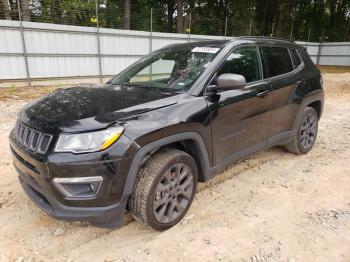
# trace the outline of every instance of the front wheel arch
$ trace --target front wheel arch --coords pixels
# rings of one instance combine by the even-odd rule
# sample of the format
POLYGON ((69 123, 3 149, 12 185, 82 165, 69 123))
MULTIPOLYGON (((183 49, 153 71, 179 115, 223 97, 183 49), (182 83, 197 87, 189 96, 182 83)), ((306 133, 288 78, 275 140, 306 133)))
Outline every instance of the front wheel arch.
POLYGON ((127 198, 132 194, 136 180, 138 172, 148 154, 156 152, 159 149, 178 142, 179 143, 188 140, 192 140, 196 146, 200 161, 198 165, 200 172, 199 176, 201 181, 205 181, 211 177, 210 165, 210 161, 208 152, 202 137, 198 133, 194 132, 185 132, 166 137, 155 141, 141 147, 138 151, 134 157, 130 168, 128 173, 123 192, 123 197, 127 198))

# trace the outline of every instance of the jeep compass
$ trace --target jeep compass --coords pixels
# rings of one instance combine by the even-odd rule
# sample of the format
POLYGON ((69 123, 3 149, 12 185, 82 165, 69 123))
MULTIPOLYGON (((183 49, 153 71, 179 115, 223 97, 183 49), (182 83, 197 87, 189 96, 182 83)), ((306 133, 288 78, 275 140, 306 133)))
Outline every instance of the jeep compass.
POLYGON ((322 76, 304 48, 289 40, 261 37, 238 37, 230 40, 195 42, 168 46, 153 52, 134 63, 101 87, 78 87, 59 89, 27 105, 20 111, 17 122, 10 135, 10 144, 15 167, 19 175, 19 180, 28 197, 48 214, 58 219, 71 220, 86 220, 98 226, 115 227, 122 225, 124 212, 130 212, 137 221, 156 230, 165 230, 175 225, 184 217, 194 198, 198 182, 205 182, 230 164, 261 150, 274 146, 284 146, 287 151, 297 154, 304 154, 310 151, 315 142, 324 102, 322 76))

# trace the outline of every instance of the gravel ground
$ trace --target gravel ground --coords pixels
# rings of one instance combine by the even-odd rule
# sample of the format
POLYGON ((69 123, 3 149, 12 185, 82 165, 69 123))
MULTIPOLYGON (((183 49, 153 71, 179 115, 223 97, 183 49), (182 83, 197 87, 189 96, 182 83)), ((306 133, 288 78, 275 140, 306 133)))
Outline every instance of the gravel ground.
POLYGON ((8 135, 14 123, 18 110, 27 102, 20 99, 14 100, 10 97, 0 102, 0 165, 0 261, 154 261, 158 260, 177 261, 277 261, 350 261, 350 73, 341 74, 325 74, 326 100, 325 111, 320 123, 318 138, 313 150, 305 156, 297 156, 277 147, 257 154, 230 167, 208 183, 200 185, 195 200, 186 217, 180 224, 165 232, 159 233, 144 228, 126 215, 125 226, 117 230, 111 230, 92 227, 85 222, 64 222, 55 220, 47 216, 31 203, 22 191, 18 182, 16 173, 12 165, 8 143, 8 135))

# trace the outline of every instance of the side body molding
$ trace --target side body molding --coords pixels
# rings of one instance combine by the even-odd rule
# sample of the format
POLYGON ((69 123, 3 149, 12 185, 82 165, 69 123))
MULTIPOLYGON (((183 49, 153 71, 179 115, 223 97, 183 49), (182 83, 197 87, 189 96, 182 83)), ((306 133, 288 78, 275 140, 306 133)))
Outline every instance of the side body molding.
POLYGON ((134 186, 136 181, 137 173, 141 165, 144 158, 148 153, 161 147, 169 144, 186 140, 193 140, 195 143, 198 150, 200 163, 201 168, 203 177, 205 181, 211 177, 210 164, 208 153, 204 142, 202 138, 198 133, 194 132, 185 132, 166 137, 150 143, 146 145, 141 147, 139 151, 135 155, 128 173, 127 179, 124 188, 123 192, 123 196, 126 197, 130 195, 133 191, 134 186))

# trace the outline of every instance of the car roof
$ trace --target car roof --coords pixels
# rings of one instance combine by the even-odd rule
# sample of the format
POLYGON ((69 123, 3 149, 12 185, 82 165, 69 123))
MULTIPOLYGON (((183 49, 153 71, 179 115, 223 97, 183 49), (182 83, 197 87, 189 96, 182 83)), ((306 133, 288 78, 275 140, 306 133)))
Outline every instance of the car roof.
POLYGON ((284 38, 273 37, 261 36, 240 36, 231 39, 232 42, 238 41, 240 40, 253 41, 257 43, 266 44, 270 44, 283 46, 288 47, 301 47, 292 40, 284 38))
POLYGON ((258 36, 238 36, 240 37, 235 37, 222 40, 208 40, 198 41, 186 43, 181 43, 173 44, 163 47, 162 49, 174 48, 174 47, 178 48, 196 46, 213 46, 222 47, 227 45, 228 44, 232 44, 236 42, 241 42, 263 44, 267 44, 276 45, 284 47, 302 48, 303 47, 297 44, 293 41, 288 39, 274 37, 258 36))

